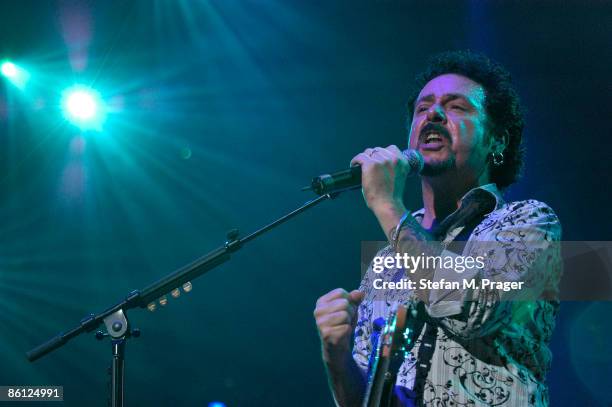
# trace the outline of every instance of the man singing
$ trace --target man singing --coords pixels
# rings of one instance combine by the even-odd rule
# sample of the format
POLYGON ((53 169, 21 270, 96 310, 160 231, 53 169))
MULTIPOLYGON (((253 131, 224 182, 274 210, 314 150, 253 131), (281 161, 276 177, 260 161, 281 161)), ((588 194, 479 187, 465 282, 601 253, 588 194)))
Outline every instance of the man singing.
POLYGON ((322 353, 334 399, 339 406, 361 406, 378 334, 394 303, 419 304, 419 319, 423 321, 414 346, 398 368, 392 396, 394 405, 459 406, 544 406, 549 404, 545 376, 552 358, 548 346, 558 305, 556 298, 560 270, 558 254, 547 249, 560 240, 561 228, 556 215, 546 204, 533 200, 505 203, 500 192, 517 180, 522 164, 521 144, 523 120, 518 97, 511 85, 508 71, 484 56, 468 52, 449 52, 437 56, 417 79, 417 91, 409 101, 410 131, 408 145, 422 154, 424 166, 421 176, 423 209, 412 213, 405 208, 403 199, 408 163, 397 146, 369 148, 353 158, 352 163, 361 165, 363 196, 387 237, 389 245, 379 253, 455 256, 470 254, 482 242, 494 242, 488 249, 484 268, 467 271, 461 277, 480 281, 527 282, 540 296, 524 301, 509 301, 506 292, 480 287, 452 292, 442 300, 439 292, 425 288, 392 292, 375 290, 372 281, 382 276, 389 281, 398 281, 402 278, 435 280, 444 277, 443 270, 419 270, 408 276, 405 270, 390 268, 374 273, 371 265, 357 290, 336 289, 319 298, 314 313, 322 345, 322 353), (447 245, 454 241, 466 241, 463 253, 452 252, 447 245), (354 332, 354 344, 351 353, 351 337, 354 332))

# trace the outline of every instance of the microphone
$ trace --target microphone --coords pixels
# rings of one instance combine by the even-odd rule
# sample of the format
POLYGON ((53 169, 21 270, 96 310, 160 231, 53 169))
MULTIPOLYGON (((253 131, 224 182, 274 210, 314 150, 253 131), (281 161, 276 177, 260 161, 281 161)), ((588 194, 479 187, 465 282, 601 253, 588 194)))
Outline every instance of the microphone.
MULTIPOLYGON (((323 174, 317 177, 313 178, 310 186, 302 188, 302 190, 311 190, 320 195, 336 192, 340 190, 351 189, 355 188, 361 185, 361 167, 358 165, 345 170, 340 171, 329 174, 323 174)), ((408 176, 412 176, 418 174, 422 171, 424 164, 422 155, 417 150, 407 149, 402 152, 405 157, 408 161, 409 167, 408 176)))

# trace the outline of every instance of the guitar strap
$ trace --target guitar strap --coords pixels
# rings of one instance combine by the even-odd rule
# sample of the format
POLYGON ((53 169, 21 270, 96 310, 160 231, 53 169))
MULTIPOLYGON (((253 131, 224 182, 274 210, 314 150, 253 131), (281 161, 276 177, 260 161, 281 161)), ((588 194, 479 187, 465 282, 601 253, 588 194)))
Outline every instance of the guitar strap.
MULTIPOLYGON (((442 222, 431 232, 434 238, 442 243, 445 248, 452 242, 466 240, 478 224, 484 219, 485 215, 495 209, 495 201, 491 197, 489 193, 480 189, 471 192, 469 196, 461 203, 461 207, 442 222)), ((417 317, 420 321, 419 332, 415 332, 415 339, 421 336, 420 345, 418 349, 415 378, 413 389, 414 400, 406 400, 405 396, 387 397, 388 404, 380 407, 409 406, 419 406, 423 404, 423 398, 426 379, 431 368, 431 362, 435 348, 437 336, 437 326, 427 312, 423 303, 419 301, 417 305, 417 317)), ((392 361, 389 371, 391 383, 396 383, 398 372, 403 360, 401 361, 392 361)))

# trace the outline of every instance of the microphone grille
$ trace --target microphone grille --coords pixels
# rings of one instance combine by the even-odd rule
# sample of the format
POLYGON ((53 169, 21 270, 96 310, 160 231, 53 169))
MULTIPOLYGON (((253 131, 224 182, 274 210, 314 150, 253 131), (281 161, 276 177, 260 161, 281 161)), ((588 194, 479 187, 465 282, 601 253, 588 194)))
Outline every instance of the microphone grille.
POLYGON ((424 161, 422 155, 418 151, 411 149, 403 150, 403 154, 406 158, 408 162, 409 166, 409 176, 420 174, 422 170, 424 165, 424 161))

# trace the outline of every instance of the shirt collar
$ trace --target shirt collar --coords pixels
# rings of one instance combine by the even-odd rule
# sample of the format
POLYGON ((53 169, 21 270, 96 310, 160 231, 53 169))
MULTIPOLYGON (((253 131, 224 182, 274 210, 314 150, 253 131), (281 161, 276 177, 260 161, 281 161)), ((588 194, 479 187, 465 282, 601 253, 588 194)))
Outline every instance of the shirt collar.
POLYGON ((476 190, 483 190, 489 193, 495 200, 495 210, 499 209, 505 202, 502 194, 495 183, 490 183, 474 188, 466 193, 460 201, 461 203, 476 190))
MULTIPOLYGON (((497 187, 496 183, 489 183, 472 189, 467 192, 460 200, 460 208, 467 202, 471 199, 476 197, 481 192, 474 192, 479 190, 489 193, 482 196, 487 196, 494 200, 495 204, 494 210, 501 208, 505 202, 502 195, 501 191, 497 187)), ((412 213, 412 214, 420 223, 424 215, 425 210, 426 209, 422 208, 412 213)))

